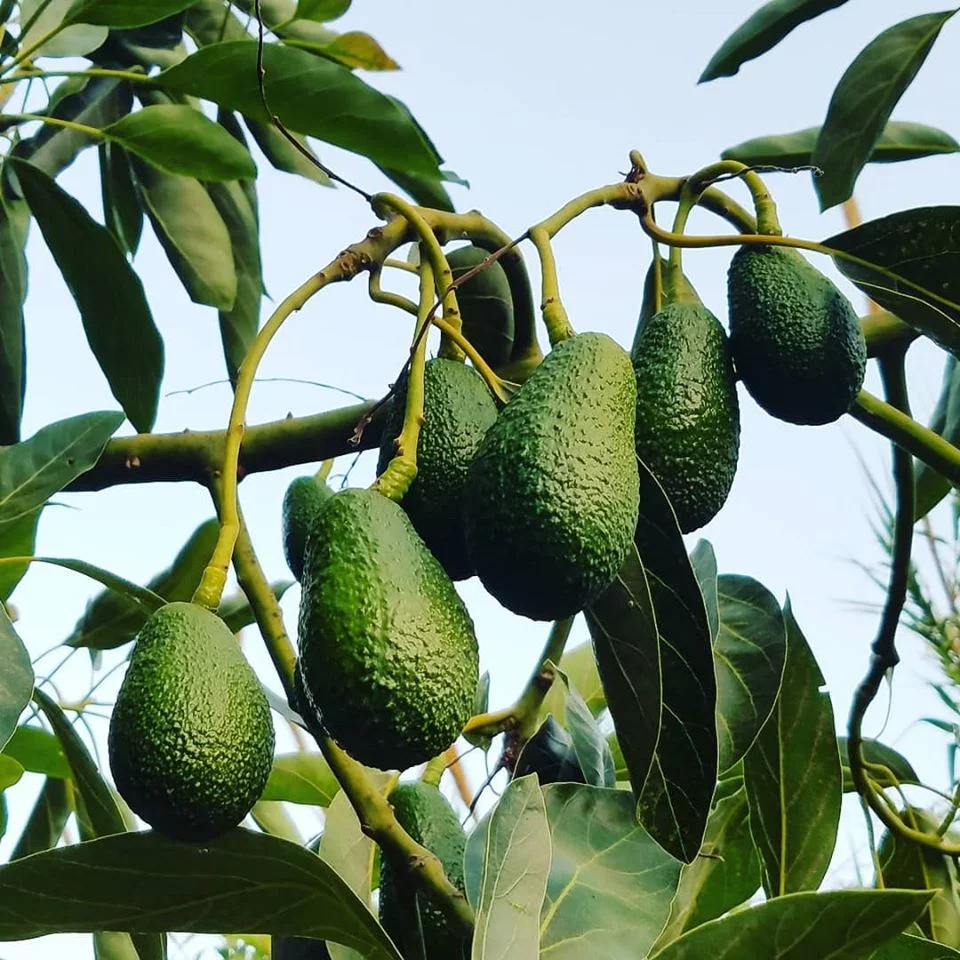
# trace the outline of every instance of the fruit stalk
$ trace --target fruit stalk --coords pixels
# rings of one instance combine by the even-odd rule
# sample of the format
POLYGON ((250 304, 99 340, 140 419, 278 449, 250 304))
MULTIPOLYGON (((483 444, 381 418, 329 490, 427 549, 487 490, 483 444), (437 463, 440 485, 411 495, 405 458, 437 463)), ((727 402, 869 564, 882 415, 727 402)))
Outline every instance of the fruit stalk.
POLYGON ((555 259, 550 241, 550 234, 540 226, 529 230, 529 236, 537 250, 541 263, 542 285, 541 310, 551 346, 576 335, 560 298, 559 283, 555 259))

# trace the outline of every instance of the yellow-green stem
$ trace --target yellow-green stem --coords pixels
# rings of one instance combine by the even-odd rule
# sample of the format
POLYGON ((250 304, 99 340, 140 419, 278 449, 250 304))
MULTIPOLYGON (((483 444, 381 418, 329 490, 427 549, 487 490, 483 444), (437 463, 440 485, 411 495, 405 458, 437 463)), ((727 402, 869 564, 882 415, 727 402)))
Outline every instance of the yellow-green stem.
POLYGON ((105 68, 90 68, 83 70, 42 70, 25 67, 13 76, 6 76, 0 77, 0 85, 15 84, 22 80, 72 77, 104 77, 122 79, 138 83, 148 83, 151 79, 145 73, 134 70, 117 70, 105 68))
POLYGON ((61 128, 68 129, 92 138, 101 139, 106 139, 102 130, 84 124, 55 117, 32 114, 2 114, 3 121, 37 122, 61 128))
POLYGON ((541 227, 530 229, 529 235, 538 252, 541 263, 542 286, 541 309, 544 323, 547 329, 549 339, 552 346, 575 335, 560 296, 557 270, 549 233, 541 227))
POLYGON ((775 202, 761 177, 747 165, 739 161, 731 160, 724 160, 709 165, 692 174, 687 182, 691 192, 699 194, 713 181, 722 177, 727 177, 732 174, 738 176, 743 180, 750 192, 754 203, 757 223, 757 232, 769 235, 780 235, 782 231, 779 222, 775 202))
POLYGON ((447 750, 431 759, 425 766, 420 778, 423 783, 435 786, 439 786, 443 775, 447 768, 447 750))

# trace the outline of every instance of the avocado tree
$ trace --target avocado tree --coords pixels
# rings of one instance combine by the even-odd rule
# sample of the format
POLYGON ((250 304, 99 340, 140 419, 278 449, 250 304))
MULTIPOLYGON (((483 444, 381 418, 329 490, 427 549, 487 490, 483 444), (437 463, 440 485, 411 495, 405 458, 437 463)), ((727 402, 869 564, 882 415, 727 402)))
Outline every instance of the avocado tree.
MULTIPOLYGON (((908 759, 863 732, 864 714, 899 661, 894 638, 911 585, 913 528, 960 482, 955 364, 960 338, 959 208, 908 209, 817 241, 786 234, 766 173, 809 168, 823 209, 848 201, 865 164, 960 151, 946 132, 889 119, 954 10, 901 21, 867 44, 840 79, 821 127, 742 143, 696 171, 659 175, 627 144, 625 175, 572 198, 513 238, 481 211, 456 212, 444 185, 456 179, 407 107, 354 72, 393 66, 372 36, 330 29, 350 0, 6 0, 0 5, 3 154, 0 189, 0 838, 25 771, 46 779, 0 877, 0 940, 20 941, 60 932, 91 933, 97 957, 164 958, 170 933, 220 934, 222 956, 413 958, 721 957, 910 959, 960 956, 956 782, 923 806, 903 789, 922 785, 908 759), (853 703, 832 703, 795 609, 753 578, 720 572, 709 541, 684 542, 723 509, 737 470, 742 401, 784 422, 815 427, 848 416, 891 441, 895 495, 886 601, 853 703), (409 346, 382 398, 269 423, 247 421, 260 362, 286 320, 335 284, 365 282, 369 297, 409 323, 409 346), (38 519, 59 494, 157 482, 202 484, 216 514, 146 586, 84 558, 34 556, 38 519), (146 218, 190 299, 216 309, 233 406, 221 429, 154 434, 165 350, 133 261, 146 218), (38 229, 73 298, 117 409, 82 412, 24 436, 26 235, 38 229), (63 644, 89 651, 95 671, 105 650, 125 653, 104 757, 70 720, 97 702, 65 703, 18 637, 14 590, 34 564, 53 564, 103 585, 63 644), (280 291, 265 310, 253 144, 273 167, 358 193, 368 217, 292 291, 280 291), (568 317, 552 240, 582 215, 602 206, 630 219, 650 251, 639 321, 630 345, 568 317), (550 627, 527 684, 513 704, 492 703, 472 616, 454 583, 474 577, 507 612, 550 627), (290 580, 270 581, 240 507, 239 481, 254 474, 320 462, 277 503, 288 567, 302 588, 296 628, 278 603, 290 580), (855 888, 823 889, 845 792, 860 797, 875 872, 855 888), (468 830, 438 784, 466 751, 483 751, 507 785, 468 830), (911 418, 904 365, 908 349, 925 336, 948 355, 943 396, 930 428, 911 418), (699 248, 731 248, 726 325, 702 302, 683 267, 699 248), (367 192, 317 159, 311 138, 366 156, 403 192, 367 192), (79 153, 97 148, 103 223, 56 181, 79 153), (378 450, 372 485, 332 484, 334 459, 378 450), (305 844, 278 802, 324 809, 323 834, 305 844), (814 264, 826 257, 873 302, 865 318, 814 264), (275 694, 236 639, 254 631, 284 695, 275 694), (716 235, 686 231, 697 207, 725 223, 716 235), (275 725, 288 724, 305 749, 278 754, 275 725), (566 650, 574 619, 584 616, 591 642, 566 650), (884 397, 862 388, 869 360, 879 367, 884 397), (729 196, 729 180, 747 185, 753 210, 729 196), (539 264, 539 312, 525 256, 539 264), (836 737, 835 710, 849 711, 845 737, 836 737)), ((700 79, 725 77, 840 1, 772 0, 724 42, 700 79)))

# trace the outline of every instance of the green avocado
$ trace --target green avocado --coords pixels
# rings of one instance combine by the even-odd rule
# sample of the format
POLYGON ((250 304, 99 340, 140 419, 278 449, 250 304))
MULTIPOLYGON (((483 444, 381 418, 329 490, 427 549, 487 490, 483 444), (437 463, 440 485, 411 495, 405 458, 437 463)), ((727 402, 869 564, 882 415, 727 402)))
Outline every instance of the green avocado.
MULTIPOLYGON (((422 894, 408 888, 400 871, 384 856, 381 863, 379 905, 380 922, 398 947, 405 960, 459 960, 469 948, 469 940, 444 915, 437 905, 422 894)), ((388 797, 398 822, 413 839, 428 849, 439 859, 450 882, 461 891, 465 892, 463 870, 465 835, 455 811, 436 786, 418 781, 400 783, 388 797)))
MULTIPOLYGON (((456 289, 461 316, 463 334, 493 368, 501 367, 510 359, 514 340, 515 326, 513 301, 506 273, 498 262, 494 262, 456 289)), ((489 255, 487 251, 471 245, 459 248, 446 255, 455 280, 480 263, 489 255)))
POLYGON ((317 513, 334 493, 321 478, 310 476, 302 476, 294 479, 289 485, 284 496, 282 506, 282 533, 283 547, 287 565, 298 581, 302 578, 303 559, 307 533, 310 528, 317 513))
MULTIPOLYGON (((421 427, 417 449, 417 475, 401 503, 416 529, 452 580, 463 580, 473 575, 474 567, 467 551, 462 517, 464 487, 469 466, 483 436, 497 418, 497 406, 483 379, 470 366, 438 357, 425 365, 425 421, 421 427)), ((377 472, 381 474, 395 453, 395 440, 401 431, 405 412, 406 388, 404 383, 392 400, 385 422, 377 472)))
POLYGON ((659 480, 676 513, 680 529, 685 533, 699 528, 713 518, 725 502, 733 481, 738 460, 740 428, 736 381, 726 334, 717 319, 693 294, 668 304, 641 325, 631 355, 637 383, 636 454, 659 480))
POLYGON ((177 840, 206 841, 241 823, 263 791, 272 763, 275 736, 268 702, 235 637, 223 621, 212 612, 189 602, 172 602, 158 609, 141 628, 111 716, 108 741, 110 766, 117 789, 133 811, 159 832, 177 840))
POLYGON ((638 513, 639 481, 634 442, 636 383, 629 355, 606 334, 584 333, 558 343, 513 397, 483 439, 469 471, 465 504, 467 541, 483 586, 508 610, 536 620, 557 620, 574 614, 593 601, 614 579, 633 539, 638 513))
POLYGON ((299 663, 304 691, 318 723, 357 761, 382 769, 404 769, 439 754, 455 741, 471 713, 478 680, 478 648, 471 618, 445 571, 424 543, 399 505, 372 489, 344 489, 332 497, 311 528, 304 564, 299 622, 299 663))
POLYGON ((776 418, 796 424, 817 425, 832 422, 848 411, 861 387, 867 360, 865 340, 852 305, 833 283, 793 249, 762 245, 741 247, 733 257, 728 274, 728 290, 731 345, 736 370, 749 393, 764 410, 776 418))

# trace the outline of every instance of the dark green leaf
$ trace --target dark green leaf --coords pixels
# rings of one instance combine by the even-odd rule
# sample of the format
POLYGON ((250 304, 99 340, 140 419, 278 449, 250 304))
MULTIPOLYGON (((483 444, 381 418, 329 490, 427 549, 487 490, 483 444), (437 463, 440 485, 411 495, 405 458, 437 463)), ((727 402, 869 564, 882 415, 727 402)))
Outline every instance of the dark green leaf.
POLYGON ((658 938, 658 945, 664 945, 700 925, 718 917, 749 899, 760 887, 761 868, 759 858, 748 829, 748 804, 742 788, 717 803, 709 817, 703 846, 697 859, 683 867, 667 925, 658 938))
POLYGON ((338 782, 321 754, 317 753, 295 753, 276 756, 265 788, 260 799, 264 801, 283 801, 325 807, 329 805, 341 789, 338 782))
MULTIPOLYGON (((2 533, 0 540, 0 558, 30 556, 34 553, 38 523, 43 507, 0 526, 2 533)), ((0 602, 7 600, 29 568, 29 561, 21 564, 12 564, 0 563, 0 602)))
POLYGON ((956 240, 960 226, 960 206, 937 206, 903 211, 866 223, 825 240, 824 245, 847 253, 893 272, 897 278, 890 278, 871 268, 834 255, 833 260, 838 269, 872 299, 952 352, 960 353, 960 251, 956 240))
POLYGON ((634 547, 629 552, 614 582, 585 612, 595 651, 597 666, 612 718, 617 730, 618 744, 628 770, 634 794, 639 796, 650 770, 659 737, 661 714, 661 680, 660 643, 647 576, 634 547))
POLYGON ((326 22, 334 20, 343 15, 351 7, 351 0, 298 0, 296 11, 296 18, 312 20, 319 22, 326 22))
POLYGON ((887 29, 868 44, 848 67, 833 93, 826 119, 818 137, 811 161, 824 172, 815 181, 822 211, 851 197, 858 176, 874 148, 895 106, 918 72, 944 25, 956 11, 951 10, 912 18, 887 29))
MULTIPOLYGON (((517 778, 534 772, 541 785, 559 782, 585 783, 584 773, 579 764, 570 734, 556 720, 551 714, 546 716, 536 731, 522 746, 513 770, 513 776, 517 778)), ((612 756, 612 750, 608 743, 607 748, 612 756)))
POLYGON ((23 305, 27 290, 27 265, 24 251, 29 215, 24 204, 4 197, 0 190, 0 445, 12 444, 19 441, 21 416, 26 384, 26 346, 24 326, 23 305))
POLYGON ((70 786, 61 778, 48 778, 45 783, 36 801, 22 833, 9 859, 15 860, 56 846, 72 811, 69 799, 70 786))
POLYGON ((196 179, 166 173, 135 159, 133 163, 143 205, 169 260, 192 300, 222 310, 231 310, 237 294, 237 278, 229 232, 220 214, 204 186, 196 179))
POLYGON ((843 4, 847 0, 769 0, 735 31, 723 44, 706 67, 699 79, 701 83, 721 77, 735 75, 743 63, 759 56, 771 49, 799 25, 843 4))
MULTIPOLYGON (((325 186, 331 186, 332 182, 327 174, 314 164, 281 133, 274 126, 258 122, 244 117, 244 122, 258 146, 272 166, 281 171, 300 175, 325 186)), ((298 134, 292 134, 297 142, 309 156, 314 157, 315 153, 304 138, 298 134)))
POLYGON ((105 223, 124 251, 131 256, 136 253, 142 231, 143 213, 133 176, 129 155, 120 145, 106 142, 99 147, 100 161, 101 191, 105 223))
MULTIPOLYGON (((887 123, 868 157, 868 162, 881 163, 897 162, 960 151, 960 144, 949 134, 939 129, 922 124, 892 121, 887 123)), ((792 133, 751 139, 726 150, 720 155, 724 159, 733 159, 754 166, 773 166, 791 168, 812 165, 814 149, 821 127, 811 127, 792 133)))
POLYGON ((526 960, 539 954, 540 936, 539 921, 551 864, 551 842, 544 797, 536 777, 530 775, 512 780, 489 817, 487 827, 481 838, 479 859, 473 871, 466 871, 467 894, 474 903, 476 915, 472 960, 526 960))
POLYGON ((720 771, 727 770, 744 756, 771 714, 780 689, 787 649, 786 628, 778 600, 763 585, 749 577, 722 574, 718 579, 720 627, 714 650, 718 695, 717 707, 720 771))
POLYGON ((861 960, 870 956, 871 950, 901 931, 920 915, 930 894, 895 890, 842 890, 819 893, 797 893, 734 912, 691 930, 655 955, 656 960, 731 960, 735 958, 762 958, 766 960, 811 960, 816 957, 834 960, 861 960))
POLYGON ((901 934, 883 945, 870 956, 870 960, 955 960, 960 957, 960 953, 935 942, 906 934, 901 934))
POLYGON ((252 933, 311 936, 352 946, 370 960, 401 960, 398 953, 362 902, 318 856, 296 845, 267 835, 237 829, 202 845, 167 840, 151 832, 122 834, 53 850, 0 867, 0 938, 9 942, 57 932, 87 932, 104 929, 150 932, 166 930, 211 933, 240 929, 252 933), (131 883, 131 864, 136 864, 136 883, 131 883))
POLYGON ((454 212, 454 205, 442 182, 439 178, 407 173, 403 171, 380 166, 381 171, 414 200, 419 205, 431 208, 450 212, 454 212))
POLYGON ((29 655, 13 626, 2 603, 0 603, 0 661, 3 665, 0 675, 0 750, 4 747, 14 732, 21 713, 29 702, 33 688, 34 676, 29 655))
POLYGON ((79 309, 88 342, 116 397, 130 421, 139 432, 149 432, 155 420, 164 360, 163 343, 153 321, 140 280, 128 263, 114 237, 103 227, 96 223, 76 200, 60 188, 39 169, 19 160, 11 160, 23 191, 46 242, 79 309))
MULTIPOLYGON (((265 89, 270 107, 290 130, 318 138, 369 157, 376 162, 411 173, 437 175, 439 158, 405 107, 368 86, 345 67, 301 50, 268 43, 264 49, 265 89)), ((167 89, 208 99, 260 122, 268 122, 257 85, 256 44, 246 41, 231 41, 202 48, 180 64, 160 73, 155 82, 167 89)))
MULTIPOLYGON (((153 611, 113 590, 108 590, 93 598, 65 642, 67 646, 86 647, 96 650, 112 649, 131 641, 153 611)), ((210 519, 197 528, 177 555, 170 567, 151 579, 147 587, 167 602, 190 600, 212 555, 219 531, 217 519, 210 519)))
POLYGON ((658 842, 684 863, 692 861, 701 845, 717 777, 718 747, 716 720, 717 692, 709 623, 704 600, 689 560, 673 511, 660 485, 643 464, 639 462, 641 511, 634 540, 647 573, 660 640, 663 692, 662 722, 653 763, 638 798, 638 819, 658 842))
POLYGON ((71 769, 58 738, 41 727, 24 725, 18 727, 9 741, 3 749, 3 753, 18 761, 26 770, 53 778, 66 779, 71 776, 71 769))
POLYGON ((110 411, 83 414, 47 425, 30 438, 0 451, 0 534, 4 534, 10 523, 34 511, 76 477, 90 469, 98 459, 106 443, 122 422, 122 414, 110 411))
POLYGON ((107 67, 121 65, 128 67, 138 65, 148 69, 154 66, 166 68, 184 59, 187 54, 183 42, 184 11, 154 23, 139 28, 111 30, 107 41, 89 56, 93 62, 107 67))
MULTIPOLYGON (((955 356, 947 354, 940 396, 929 426, 935 432, 955 445, 960 444, 960 374, 955 356)), ((924 517, 946 497, 952 487, 949 480, 922 461, 914 460, 915 506, 914 517, 917 521, 924 517)))
POLYGON ((761 856, 764 888, 769 898, 818 887, 826 872, 836 841, 842 795, 840 761, 829 694, 822 690, 825 681, 787 602, 784 614, 787 631, 787 652, 785 674, 790 680, 782 686, 772 715, 743 761, 744 784, 750 809, 750 830, 761 856))
MULTIPOLYGON (((960 900, 955 869, 951 860, 938 852, 885 831, 878 846, 878 856, 884 887, 934 891, 934 896, 917 922, 924 936, 942 943, 955 946, 960 944, 960 900)), ((938 819, 915 807, 899 814, 913 829, 936 836, 938 819)))
MULTIPOLYGON (((886 767, 893 776, 888 778, 877 770, 872 771, 871 776, 883 787, 895 787, 900 784, 920 784, 920 780, 909 761, 894 749, 876 740, 865 739, 861 746, 861 753, 864 760, 874 765, 886 767)), ((848 758, 846 737, 838 737, 838 748, 841 759, 844 792, 854 792, 855 788, 850 773, 848 758)))
MULTIPOLYGON (((245 595, 240 593, 223 601, 217 615, 226 623, 232 633, 236 634, 246 627, 255 622, 255 615, 245 595)), ((276 599, 280 600, 295 581, 277 581, 271 584, 271 588, 276 599)))
POLYGON ((712 640, 715 644, 720 627, 720 619, 718 589, 718 571, 716 557, 712 546, 709 541, 701 539, 697 543, 690 555, 690 561, 704 600, 712 640))
MULTIPOLYGON (((128 113, 133 105, 130 84, 112 77, 94 77, 88 79, 80 88, 59 100, 52 111, 51 116, 96 128, 104 127, 128 113)), ((53 178, 70 165, 84 148, 97 143, 99 139, 76 130, 44 124, 36 134, 17 145, 12 152, 13 156, 26 160, 53 178)))
POLYGON ((224 181, 256 177, 256 167, 247 149, 220 126, 187 104, 158 104, 146 106, 103 128, 104 136, 164 171, 210 181, 224 181))
MULTIPOLYGON (((87 838, 122 833, 127 829, 114 796, 99 772, 85 745, 56 702, 39 689, 35 689, 33 696, 35 701, 44 714, 61 743, 72 772, 72 779, 79 798, 83 804, 84 817, 78 817, 82 837, 87 838)), ((84 890, 91 891, 91 886, 84 885, 84 890)), ((39 935, 35 932, 25 936, 39 935)), ((0 878, 0 889, 4 885, 0 878)), ((0 918, 0 928, 4 924, 0 918)))
POLYGON ((144 26, 156 22, 183 10, 191 4, 192 0, 135 0, 76 0, 66 22, 104 25, 113 28, 130 28, 144 26))

